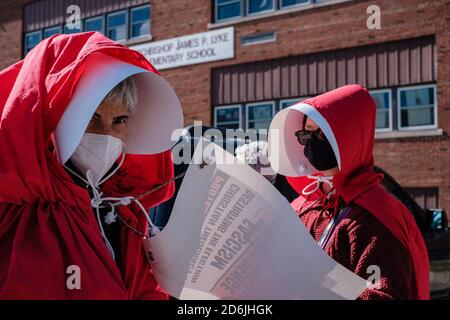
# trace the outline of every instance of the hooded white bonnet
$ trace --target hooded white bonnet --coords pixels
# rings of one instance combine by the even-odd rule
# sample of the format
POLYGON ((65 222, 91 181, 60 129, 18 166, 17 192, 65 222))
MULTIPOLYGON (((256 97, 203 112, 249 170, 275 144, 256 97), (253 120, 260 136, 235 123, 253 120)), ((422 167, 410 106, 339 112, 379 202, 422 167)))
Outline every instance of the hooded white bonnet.
POLYGON ((302 130, 305 116, 311 118, 320 128, 331 145, 336 157, 339 169, 341 169, 341 158, 337 142, 334 134, 328 122, 320 113, 317 109, 310 105, 301 102, 278 112, 272 121, 269 130, 269 137, 268 141, 269 151, 269 160, 273 170, 276 172, 286 176, 293 177, 312 175, 319 173, 311 164, 304 154, 304 146, 299 143, 295 134, 298 130, 302 130))
POLYGON ((124 143, 124 152, 130 154, 156 154, 170 149, 178 140, 178 129, 183 127, 183 115, 180 103, 174 91, 168 82, 158 74, 149 71, 106 55, 98 53, 91 55, 87 58, 85 72, 81 77, 70 103, 62 116, 54 133, 53 138, 59 161, 63 164, 70 158, 78 146, 85 131, 92 117, 100 104, 110 91, 119 83, 132 75, 136 81, 138 89, 138 103, 136 111, 129 124, 129 131, 124 143))

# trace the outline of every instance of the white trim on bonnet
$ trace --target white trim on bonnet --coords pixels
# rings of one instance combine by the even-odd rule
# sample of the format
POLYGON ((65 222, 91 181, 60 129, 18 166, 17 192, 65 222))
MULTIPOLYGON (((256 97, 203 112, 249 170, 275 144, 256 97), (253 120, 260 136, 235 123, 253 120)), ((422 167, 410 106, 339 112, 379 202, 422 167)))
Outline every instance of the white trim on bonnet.
POLYGON ((341 169, 341 159, 337 142, 329 124, 323 116, 313 107, 307 104, 301 102, 279 111, 272 120, 269 131, 269 158, 272 169, 278 173, 287 176, 293 177, 313 175, 320 172, 310 162, 304 154, 304 146, 298 143, 295 133, 297 131, 303 129, 303 121, 305 116, 309 117, 319 126, 330 143, 335 154, 339 169, 341 169))

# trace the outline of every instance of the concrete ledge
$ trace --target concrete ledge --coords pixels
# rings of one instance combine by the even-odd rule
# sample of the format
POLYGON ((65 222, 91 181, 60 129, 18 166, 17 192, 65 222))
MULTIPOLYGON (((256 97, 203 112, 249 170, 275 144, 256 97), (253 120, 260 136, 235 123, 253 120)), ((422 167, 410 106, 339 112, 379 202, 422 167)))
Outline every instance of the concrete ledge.
POLYGON ((427 129, 429 130, 425 130, 403 131, 399 131, 383 132, 375 133, 375 140, 391 139, 406 138, 423 137, 442 136, 443 134, 443 130, 441 129, 427 129))
POLYGON ((127 41, 119 42, 121 43, 128 46, 136 45, 152 41, 152 36, 150 35, 142 37, 131 39, 125 40, 127 41))

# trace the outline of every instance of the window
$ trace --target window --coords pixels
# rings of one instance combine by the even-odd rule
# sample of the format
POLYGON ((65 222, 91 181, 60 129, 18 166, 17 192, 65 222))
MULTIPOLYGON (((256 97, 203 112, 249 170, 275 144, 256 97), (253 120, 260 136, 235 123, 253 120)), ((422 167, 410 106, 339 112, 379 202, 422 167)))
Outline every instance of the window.
POLYGON ((275 104, 272 100, 268 102, 257 103, 251 104, 246 104, 246 129, 268 129, 275 112, 275 104))
POLYGON ((104 17, 102 16, 97 16, 99 17, 89 18, 91 19, 86 19, 85 24, 85 31, 97 31, 104 34, 105 32, 104 17))
POLYGON ((263 12, 274 11, 274 0, 247 0, 247 12, 246 10, 247 15, 251 15, 261 13, 263 12))
POLYGON ((302 97, 304 98, 299 98, 289 99, 281 100, 280 103, 280 110, 287 108, 297 103, 305 100, 309 98, 307 97, 302 97))
POLYGON ((439 203, 438 188, 432 187, 406 187, 405 190, 422 208, 427 209, 432 209, 439 208, 439 203))
POLYGON ((309 0, 280 0, 280 6, 281 8, 285 8, 302 5, 311 3, 311 1, 309 0))
POLYGON ((150 35, 150 5, 134 8, 131 11, 131 38, 135 38, 150 35))
POLYGON ((68 26, 66 23, 64 26, 64 34, 72 34, 82 32, 82 25, 81 23, 77 29, 77 27, 73 28, 72 26, 72 28, 68 28, 68 26))
POLYGON ((437 124, 436 89, 436 85, 426 85, 424 86, 419 86, 403 88, 399 88, 397 97, 398 103, 398 125, 399 129, 415 129, 436 128, 437 124))
POLYGON ((241 105, 233 105, 231 106, 226 106, 216 107, 214 110, 214 126, 217 127, 227 129, 238 129, 242 127, 241 122, 241 105))
POLYGON ((42 39, 41 31, 34 31, 36 32, 31 32, 26 34, 25 37, 25 41, 24 48, 25 54, 26 54, 32 50, 42 39))
POLYGON ((44 39, 48 38, 56 34, 60 34, 62 33, 61 28, 61 26, 55 26, 50 28, 44 29, 43 35, 44 39))
POLYGON ((289 9, 290 8, 302 6, 314 3, 322 3, 333 2, 337 0, 214 0, 214 22, 222 22, 237 19, 246 16, 254 16, 262 13, 273 12, 277 10, 289 9))
POLYGON ((243 0, 215 0, 215 21, 223 21, 243 16, 242 15, 243 0))
POLYGON ((55 26, 24 34, 24 53, 26 55, 30 51, 42 40, 56 34, 72 34, 84 31, 97 31, 104 34, 114 41, 125 41, 131 38, 138 38, 150 35, 151 29, 151 18, 150 20, 151 8, 149 4, 137 7, 94 17, 83 20, 82 23, 73 25, 75 28, 69 28, 67 24, 55 26))
POLYGON ((258 35, 242 36, 240 40, 242 46, 246 46, 256 44, 266 43, 275 41, 275 33, 273 32, 267 32, 269 33, 256 34, 258 35))
POLYGON ((107 15, 107 36, 111 39, 117 41, 122 41, 127 40, 128 36, 128 11, 121 11, 107 15))
POLYGON ((383 90, 369 91, 376 105, 376 130, 381 132, 382 131, 388 131, 392 130, 392 98, 391 89, 386 89, 388 90, 383 90))

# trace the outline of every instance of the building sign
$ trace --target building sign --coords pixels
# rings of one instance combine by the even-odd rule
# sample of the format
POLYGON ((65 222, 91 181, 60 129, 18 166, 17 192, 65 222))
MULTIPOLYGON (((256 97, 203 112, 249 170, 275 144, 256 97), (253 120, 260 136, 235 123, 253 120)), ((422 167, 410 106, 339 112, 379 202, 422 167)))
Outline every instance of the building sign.
POLYGON ((140 52, 159 70, 214 61, 234 58, 234 27, 222 29, 175 38, 133 46, 131 48, 140 52))

